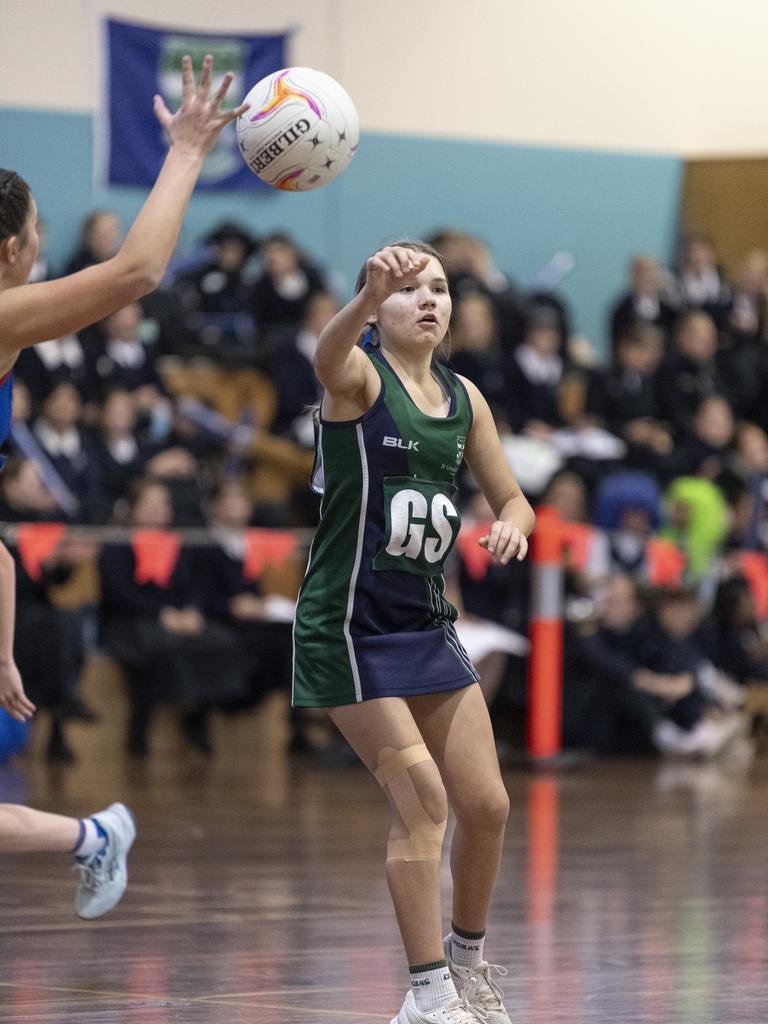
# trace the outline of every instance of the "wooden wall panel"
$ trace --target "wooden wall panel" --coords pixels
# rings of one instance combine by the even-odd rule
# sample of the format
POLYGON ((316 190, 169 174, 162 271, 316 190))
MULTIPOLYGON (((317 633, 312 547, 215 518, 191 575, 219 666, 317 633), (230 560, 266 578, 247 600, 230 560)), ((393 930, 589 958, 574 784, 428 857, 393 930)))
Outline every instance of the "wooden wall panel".
POLYGON ((700 231, 710 236, 715 243, 720 260, 730 273, 734 272, 745 255, 752 249, 759 248, 768 250, 768 159, 729 159, 725 160, 695 160, 687 163, 684 184, 681 224, 683 231, 700 231))

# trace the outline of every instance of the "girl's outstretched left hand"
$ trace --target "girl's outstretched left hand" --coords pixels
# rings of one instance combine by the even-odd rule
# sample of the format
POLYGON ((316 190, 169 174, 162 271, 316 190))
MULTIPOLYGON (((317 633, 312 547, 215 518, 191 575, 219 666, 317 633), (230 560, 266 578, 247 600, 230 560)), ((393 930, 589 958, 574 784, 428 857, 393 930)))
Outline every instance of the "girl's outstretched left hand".
POLYGON ((528 550, 528 540, 516 525, 498 520, 492 524, 488 533, 479 539, 480 546, 486 548, 495 563, 506 565, 513 557, 520 561, 524 559, 528 550))

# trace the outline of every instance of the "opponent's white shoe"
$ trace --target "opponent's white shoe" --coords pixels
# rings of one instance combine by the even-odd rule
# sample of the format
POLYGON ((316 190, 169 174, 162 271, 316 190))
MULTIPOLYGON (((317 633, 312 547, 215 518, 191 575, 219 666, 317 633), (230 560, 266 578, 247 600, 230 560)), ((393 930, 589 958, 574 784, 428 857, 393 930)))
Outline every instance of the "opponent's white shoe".
POLYGON ((465 1000, 461 997, 440 1008, 427 1012, 418 1011, 412 991, 409 991, 397 1017, 393 1018, 390 1024, 487 1024, 487 1018, 482 1010, 471 1008, 465 1000))
POLYGON ((512 1024, 503 1003, 504 992, 494 980, 491 971, 501 976, 506 976, 508 972, 505 968, 482 961, 472 968, 464 967, 454 963, 451 955, 451 939, 450 935, 444 939, 445 953, 454 982, 460 997, 488 1024, 512 1024))
POLYGON ((121 898, 127 885, 127 856, 137 834, 132 813, 121 803, 115 803, 105 810, 91 816, 107 834, 106 844, 101 851, 85 859, 78 859, 74 868, 81 873, 75 896, 75 910, 79 917, 86 919, 98 918, 114 908, 121 898))

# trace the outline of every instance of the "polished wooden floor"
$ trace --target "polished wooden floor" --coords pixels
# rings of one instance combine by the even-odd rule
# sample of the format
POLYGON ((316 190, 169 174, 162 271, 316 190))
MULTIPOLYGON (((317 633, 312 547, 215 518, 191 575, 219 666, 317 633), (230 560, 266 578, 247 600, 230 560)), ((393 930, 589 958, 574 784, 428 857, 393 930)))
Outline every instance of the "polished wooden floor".
MULTIPOLYGON (((78 814, 124 798, 137 812, 140 834, 132 857, 130 889, 119 909, 97 923, 82 923, 71 912, 73 884, 66 859, 43 857, 5 858, 0 883, 0 1023, 9 1024, 322 1024, 327 1021, 386 1024, 401 1002, 406 975, 381 870, 386 819, 377 786, 358 768, 321 769, 285 757, 279 705, 217 727, 219 756, 207 766, 181 750, 171 729, 161 729, 152 758, 141 768, 121 756, 109 727, 81 728, 74 737, 82 756, 77 766, 51 773, 36 758, 0 774, 0 799, 22 799, 45 808, 78 814)), ((547 774, 518 770, 507 774, 513 810, 486 951, 511 970, 504 987, 514 1024, 759 1024, 768 1020, 768 773, 766 762, 716 764, 589 763, 547 774)))

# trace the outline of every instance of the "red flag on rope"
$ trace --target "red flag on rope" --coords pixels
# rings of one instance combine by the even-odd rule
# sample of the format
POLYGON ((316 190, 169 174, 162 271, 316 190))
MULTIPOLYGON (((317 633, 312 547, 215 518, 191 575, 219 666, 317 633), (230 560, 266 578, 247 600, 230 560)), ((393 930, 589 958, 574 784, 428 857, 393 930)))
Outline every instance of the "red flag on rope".
POLYGON ((37 523, 20 525, 17 534, 17 545, 24 567, 32 580, 39 581, 41 577, 41 564, 53 554, 66 530, 66 525, 61 523, 37 523))
POLYGON ((459 552, 466 568, 467 573, 472 580, 479 581, 485 578, 491 563, 491 557, 486 548, 480 547, 479 540, 489 532, 491 523, 478 523, 471 526, 462 527, 458 539, 459 552))
POLYGON ((138 530, 133 532, 131 539, 135 562, 134 580, 137 584, 152 583, 164 588, 169 587, 172 575, 178 561, 181 545, 181 538, 176 534, 162 530, 138 530))
POLYGON ((561 527, 563 539, 568 558, 568 567, 575 571, 584 571, 587 566, 594 538, 597 531, 593 528, 585 524, 573 522, 563 522, 561 527))
POLYGON ((294 533, 254 528, 246 531, 246 539, 244 563, 243 569, 245 578, 250 581, 254 581, 260 577, 267 564, 280 567, 286 563, 294 554, 297 544, 297 539, 294 533))
POLYGON ((660 538, 652 538, 648 543, 646 550, 649 582, 656 586, 676 588, 681 587, 683 574, 687 561, 685 554, 679 550, 672 541, 660 538))
POLYGON ((764 554, 754 551, 742 551, 739 556, 740 568, 748 583, 754 601, 756 614, 759 619, 768 618, 768 559, 764 554))

